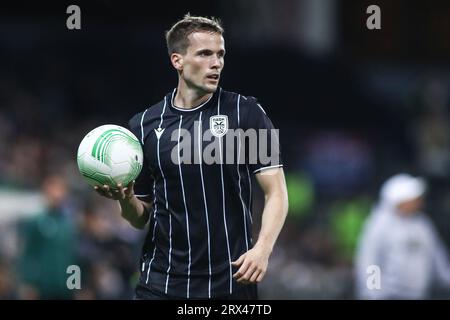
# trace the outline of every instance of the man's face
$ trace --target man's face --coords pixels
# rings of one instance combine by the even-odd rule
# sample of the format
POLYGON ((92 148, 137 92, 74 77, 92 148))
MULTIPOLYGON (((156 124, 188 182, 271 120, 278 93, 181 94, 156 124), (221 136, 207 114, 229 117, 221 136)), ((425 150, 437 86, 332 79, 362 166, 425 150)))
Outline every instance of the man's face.
POLYGON ((61 177, 57 176, 51 176, 46 178, 43 184, 43 191, 48 203, 49 208, 57 208, 61 206, 65 200, 68 192, 67 186, 65 181, 61 177))
POLYGON ((180 74, 187 84, 190 87, 206 93, 211 93, 215 92, 219 83, 220 75, 224 65, 224 58, 225 52, 224 39, 220 34, 207 32, 194 32, 188 36, 189 42, 190 43, 180 62, 181 68, 179 68, 180 74))
POLYGON ((423 197, 417 197, 417 198, 406 201, 401 203, 397 205, 397 209, 401 214, 411 216, 409 215, 413 215, 417 213, 422 209, 424 200, 423 201, 423 197))

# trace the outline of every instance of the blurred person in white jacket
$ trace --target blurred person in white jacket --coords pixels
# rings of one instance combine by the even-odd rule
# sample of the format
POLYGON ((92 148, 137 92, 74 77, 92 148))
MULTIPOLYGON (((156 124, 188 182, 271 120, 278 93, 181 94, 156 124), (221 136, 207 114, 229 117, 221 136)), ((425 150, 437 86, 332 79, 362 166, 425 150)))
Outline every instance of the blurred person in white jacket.
POLYGON ((357 298, 362 299, 428 299, 431 285, 435 280, 439 285, 450 286, 450 265, 445 247, 431 221, 421 210, 423 205, 426 185, 422 179, 405 174, 398 174, 387 180, 381 188, 379 203, 375 206, 365 225, 359 244, 355 264, 357 298), (380 276, 374 287, 370 282, 372 276, 380 276), (379 271, 379 275, 374 274, 379 271))

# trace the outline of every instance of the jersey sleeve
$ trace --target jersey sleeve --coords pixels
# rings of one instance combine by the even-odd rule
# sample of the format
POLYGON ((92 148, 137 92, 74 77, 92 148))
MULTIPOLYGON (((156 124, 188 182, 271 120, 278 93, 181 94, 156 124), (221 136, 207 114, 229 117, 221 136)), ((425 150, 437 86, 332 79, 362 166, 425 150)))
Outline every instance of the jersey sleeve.
POLYGON ((243 130, 248 133, 245 135, 249 137, 251 136, 256 138, 246 140, 246 163, 251 171, 255 174, 271 168, 278 168, 283 166, 281 156, 279 137, 279 130, 275 128, 275 127, 263 108, 254 97, 242 97, 244 107, 243 130))
POLYGON ((129 122, 129 128, 132 133, 137 137, 140 142, 143 149, 143 166, 141 172, 135 180, 134 191, 136 197, 147 202, 151 202, 153 197, 153 185, 154 181, 152 173, 149 166, 143 142, 141 125, 142 121, 142 117, 144 117, 146 113, 139 113, 132 118, 129 122))

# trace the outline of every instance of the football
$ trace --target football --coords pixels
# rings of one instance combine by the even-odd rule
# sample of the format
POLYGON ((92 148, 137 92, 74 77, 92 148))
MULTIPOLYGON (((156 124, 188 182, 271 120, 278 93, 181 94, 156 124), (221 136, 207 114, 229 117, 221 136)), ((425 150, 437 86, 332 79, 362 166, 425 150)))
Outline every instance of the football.
POLYGON ((143 163, 143 153, 140 142, 132 132, 122 126, 108 124, 100 126, 92 130, 84 137, 79 146, 77 154, 77 163, 80 172, 89 185, 94 186, 107 185, 114 190, 120 182, 124 187, 137 177, 142 169, 143 163))

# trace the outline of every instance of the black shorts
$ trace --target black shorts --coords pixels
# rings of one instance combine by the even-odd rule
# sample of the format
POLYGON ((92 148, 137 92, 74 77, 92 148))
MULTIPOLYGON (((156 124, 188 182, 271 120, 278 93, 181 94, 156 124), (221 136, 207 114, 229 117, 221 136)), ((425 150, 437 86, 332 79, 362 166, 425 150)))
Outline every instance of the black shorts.
MULTIPOLYGON (((212 300, 258 300, 257 285, 253 284, 251 285, 240 285, 235 289, 233 293, 228 295, 212 298, 212 300)), ((138 284, 135 290, 134 300, 185 300, 186 298, 180 297, 170 296, 155 290, 150 287, 145 286, 141 284, 138 284)), ((197 300, 205 300, 209 298, 200 298, 197 300)))

